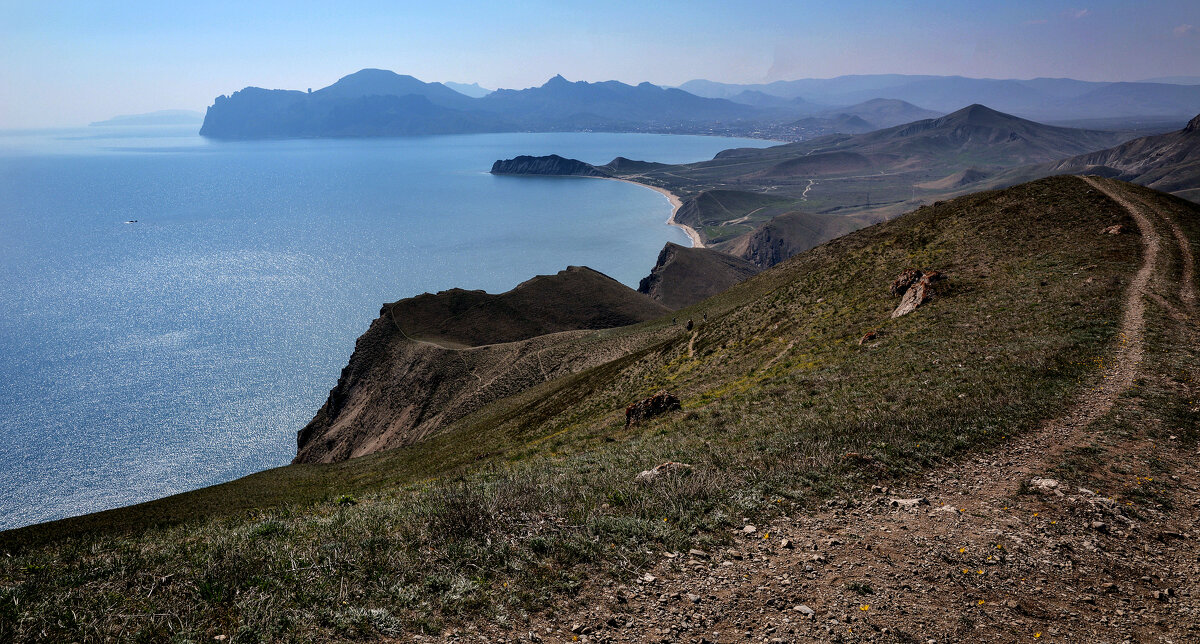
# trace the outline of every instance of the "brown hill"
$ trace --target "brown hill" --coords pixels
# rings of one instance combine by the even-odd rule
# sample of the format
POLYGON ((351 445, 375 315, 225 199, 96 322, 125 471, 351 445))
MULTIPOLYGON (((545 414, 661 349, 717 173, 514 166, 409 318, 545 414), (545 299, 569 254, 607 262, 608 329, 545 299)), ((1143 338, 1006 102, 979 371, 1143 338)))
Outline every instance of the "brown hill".
POLYGON ((671 309, 681 309, 704 300, 757 273, 760 268, 740 258, 708 248, 689 248, 668 242, 659 255, 655 266, 649 275, 641 280, 638 290, 671 309))
POLYGON ((383 306, 379 316, 357 341, 353 355, 317 416, 297 434, 298 452, 294 462, 335 462, 415 442, 498 398, 510 396, 536 384, 610 360, 628 348, 619 344, 596 348, 588 341, 594 330, 628 325, 660 317, 669 311, 664 306, 589 268, 573 267, 552 276, 538 276, 505 293, 496 295, 459 289, 418 296, 383 306))
POLYGON ((537 276, 502 294, 491 294, 478 290, 453 289, 435 294, 424 294, 388 305, 380 314, 388 313, 408 337, 453 347, 468 347, 516 341, 556 332, 583 329, 600 329, 628 325, 656 318, 666 313, 663 307, 613 279, 589 268, 572 266, 554 275, 537 276))

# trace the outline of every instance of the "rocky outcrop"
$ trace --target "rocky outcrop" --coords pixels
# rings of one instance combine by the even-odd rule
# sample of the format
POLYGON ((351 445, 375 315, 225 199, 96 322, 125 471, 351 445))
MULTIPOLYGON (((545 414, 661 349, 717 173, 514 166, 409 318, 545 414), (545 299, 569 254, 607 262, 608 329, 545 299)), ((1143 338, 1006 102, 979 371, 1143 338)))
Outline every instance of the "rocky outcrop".
POLYGON ((912 312, 935 296, 937 292, 937 285, 945 279, 943 274, 935 270, 925 272, 910 268, 901 273, 893 282, 891 289, 894 296, 899 291, 901 302, 890 316, 894 319, 912 312))
POLYGON ((681 409, 681 402, 678 397, 664 390, 658 392, 650 397, 631 404, 625 409, 626 427, 639 424, 643 421, 669 412, 681 409))
POLYGON ((659 254, 656 264, 649 275, 640 281, 638 291, 647 295, 671 309, 681 309, 704 300, 758 273, 761 269, 745 260, 714 250, 703 248, 689 248, 668 242, 659 254))
POLYGON ((528 156, 524 155, 506 160, 497 160, 489 171, 493 174, 522 175, 573 176, 604 177, 612 177, 609 173, 587 163, 573 159, 569 159, 553 154, 546 156, 528 156))

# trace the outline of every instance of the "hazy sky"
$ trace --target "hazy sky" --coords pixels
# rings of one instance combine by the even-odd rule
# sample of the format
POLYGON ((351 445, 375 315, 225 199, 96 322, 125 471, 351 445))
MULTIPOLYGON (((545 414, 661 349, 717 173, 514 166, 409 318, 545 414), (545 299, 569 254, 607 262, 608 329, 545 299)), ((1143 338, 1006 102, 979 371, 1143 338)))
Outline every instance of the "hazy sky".
POLYGON ((864 2, 657 0, 552 1, 328 2, 228 2, 0 0, 0 128, 83 124, 115 115, 176 108, 203 110, 213 98, 250 85, 273 88, 319 88, 365 66, 390 69, 429 81, 478 82, 490 88, 537 86, 558 72, 572 80, 615 80, 675 85, 694 78, 746 82, 870 73, 917 73, 1009 78, 1049 76, 1097 80, 1132 80, 1171 75, 1200 75, 1200 0, 1058 2, 1050 0, 980 2, 975 0, 864 2))

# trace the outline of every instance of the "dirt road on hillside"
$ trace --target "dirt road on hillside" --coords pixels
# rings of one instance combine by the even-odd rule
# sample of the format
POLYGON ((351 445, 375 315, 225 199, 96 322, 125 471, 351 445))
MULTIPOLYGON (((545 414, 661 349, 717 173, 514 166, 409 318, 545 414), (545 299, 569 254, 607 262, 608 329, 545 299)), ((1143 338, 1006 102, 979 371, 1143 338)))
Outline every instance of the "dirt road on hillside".
POLYGON ((1164 450, 1149 438, 1088 430, 1090 425, 1108 413, 1143 373, 1147 300, 1154 286, 1178 284, 1178 296, 1196 316, 1191 246, 1169 213, 1156 211, 1117 182, 1080 178, 1127 210, 1136 222, 1142 239, 1142 262, 1127 289, 1118 342, 1099 381, 1056 418, 993 453, 981 454, 897 489, 877 487, 854 497, 829 501, 820 512, 780 518, 767 525, 744 524, 735 534, 733 547, 715 552, 668 553, 652 571, 627 587, 593 583, 558 609, 558 620, 541 620, 506 634, 509 640, 621 642, 773 642, 848 641, 949 642, 1200 641, 1200 531, 1200 475, 1194 455, 1164 450), (1105 486, 1092 491, 1053 479, 1056 466, 1101 449, 1105 486), (1178 279, 1166 274, 1163 245, 1170 238, 1186 264, 1178 279), (1146 503, 1113 500, 1125 488, 1148 493, 1146 503), (1171 479, 1166 488, 1154 476, 1171 479))

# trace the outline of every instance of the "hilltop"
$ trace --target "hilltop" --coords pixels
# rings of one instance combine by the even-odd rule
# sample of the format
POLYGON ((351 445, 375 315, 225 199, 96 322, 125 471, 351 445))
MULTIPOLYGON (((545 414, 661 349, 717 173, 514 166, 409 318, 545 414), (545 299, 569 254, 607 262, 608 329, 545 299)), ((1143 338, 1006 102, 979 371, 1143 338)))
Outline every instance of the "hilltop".
POLYGON ((356 343, 354 352, 327 400, 310 423, 298 432, 296 463, 332 462, 414 443, 439 431, 442 427, 500 397, 510 396, 546 380, 593 366, 613 353, 596 348, 590 333, 566 333, 626 326, 658 318, 668 311, 663 306, 604 275, 584 267, 571 267, 553 276, 537 276, 500 295, 459 289, 421 295, 383 306, 378 317, 356 343))
MULTIPOLYGON (((637 325, 591 332, 575 356, 611 352, 589 367, 553 374, 528 389, 494 399, 411 445, 329 465, 294 465, 148 504, 1 534, 0 635, 10 639, 169 638, 313 639, 398 638, 420 633, 450 637, 614 639, 776 637, 804 639, 1025 639, 1043 633, 1099 640, 1157 636, 1187 641, 1196 607, 1185 571, 1196 559, 1196 412, 1195 255, 1200 237, 1200 207, 1153 191, 1113 181, 1057 177, 926 206, 805 251, 696 305, 637 325), (901 271, 914 266, 946 275, 931 301, 898 319, 889 286, 901 271), (624 407, 662 388, 681 398, 683 410, 627 426, 624 407), (637 474, 669 460, 689 466, 643 484, 637 474), (670 321, 671 315, 702 321, 690 332, 670 321)), ((480 350, 466 347, 434 363, 441 369, 480 350)), ((486 364, 494 368, 513 359, 497 353, 486 364)))
POLYGON ((707 299, 752 276, 761 270, 758 266, 734 256, 706 248, 690 248, 667 242, 659 255, 651 273, 640 281, 638 290, 672 310, 682 309, 707 299))

